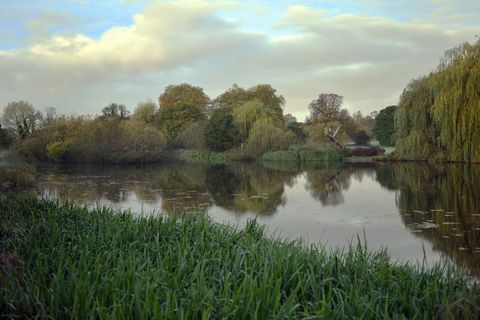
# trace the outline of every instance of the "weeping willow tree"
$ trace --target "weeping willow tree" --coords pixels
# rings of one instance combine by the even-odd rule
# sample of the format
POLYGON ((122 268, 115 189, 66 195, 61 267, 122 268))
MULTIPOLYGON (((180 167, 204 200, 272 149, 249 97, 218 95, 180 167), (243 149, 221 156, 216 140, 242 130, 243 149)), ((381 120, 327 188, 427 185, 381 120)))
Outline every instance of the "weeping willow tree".
POLYGON ((396 145, 396 152, 401 159, 430 160, 465 161, 480 161, 480 40, 473 44, 466 43, 446 52, 437 70, 428 75, 412 81, 403 92, 400 99, 399 107, 395 115, 396 145))

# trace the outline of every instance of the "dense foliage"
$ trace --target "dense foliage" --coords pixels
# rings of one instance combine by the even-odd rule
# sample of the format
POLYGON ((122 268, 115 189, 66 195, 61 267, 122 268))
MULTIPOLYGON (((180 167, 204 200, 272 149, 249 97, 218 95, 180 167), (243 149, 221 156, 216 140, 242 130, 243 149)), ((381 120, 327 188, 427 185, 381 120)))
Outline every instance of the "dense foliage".
POLYGON ((217 151, 224 151, 232 148, 236 146, 240 140, 239 132, 237 128, 234 123, 233 115, 231 110, 227 108, 222 108, 215 111, 209 120, 205 133, 206 145, 211 149, 217 151))
POLYGON ((464 161, 480 161, 480 40, 473 44, 466 43, 448 51, 443 58, 437 70, 428 75, 412 81, 403 92, 395 116, 396 152, 399 157, 405 159, 464 161))
POLYGON ((376 118, 375 126, 373 130, 375 136, 381 145, 386 146, 391 146, 395 145, 395 137, 394 132, 395 134, 394 121, 394 116, 397 106, 390 106, 381 110, 376 118))
POLYGON ((4 316, 27 318, 114 318, 130 315, 135 318, 248 318, 257 319, 280 318, 362 318, 371 319, 400 318, 415 319, 452 318, 477 319, 479 315, 478 304, 479 285, 469 285, 466 278, 453 270, 434 267, 430 270, 399 263, 392 263, 385 252, 369 252, 362 245, 352 246, 347 252, 329 252, 321 248, 306 248, 299 243, 267 239, 263 228, 254 222, 249 222, 243 230, 222 226, 202 218, 188 219, 143 218, 130 214, 101 209, 91 211, 87 208, 32 198, 2 196, 0 202, 2 221, 0 225, 2 273, 0 292, 0 309, 4 316))
MULTIPOLYGON (((47 108, 44 112, 34 109, 32 105, 24 101, 11 102, 3 111, 2 122, 8 131, 0 130, 0 145, 9 145, 12 131, 16 134, 13 145, 16 151, 27 158, 44 161, 69 162, 149 162, 171 159, 174 150, 217 151, 228 151, 228 159, 243 160, 256 159, 264 153, 307 146, 317 150, 333 146, 327 134, 338 128, 335 136, 344 143, 350 139, 359 144, 367 144, 371 136, 369 127, 347 113, 347 109, 340 109, 343 98, 335 94, 321 95, 310 104, 312 115, 306 124, 297 122, 296 118, 289 114, 284 114, 285 99, 269 84, 260 84, 246 89, 235 85, 211 101, 202 88, 184 83, 166 87, 159 97, 158 104, 151 100, 138 103, 132 115, 124 104, 112 103, 103 108, 99 116, 57 116, 55 110, 47 108)), ((338 143, 334 147, 343 147, 338 143)))

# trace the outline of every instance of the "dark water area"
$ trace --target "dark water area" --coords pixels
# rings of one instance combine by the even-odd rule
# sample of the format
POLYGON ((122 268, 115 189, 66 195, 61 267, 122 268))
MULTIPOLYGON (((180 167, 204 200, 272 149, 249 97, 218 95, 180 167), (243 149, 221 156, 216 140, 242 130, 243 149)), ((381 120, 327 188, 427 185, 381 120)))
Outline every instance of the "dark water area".
POLYGON ((166 213, 171 215, 182 212, 209 215, 216 221, 241 226, 249 219, 257 217, 258 222, 267 226, 269 232, 291 239, 301 238, 308 243, 318 243, 331 247, 344 247, 365 237, 369 248, 387 248, 392 258, 417 263, 445 260, 466 267, 472 275, 480 276, 480 165, 453 164, 433 166, 416 163, 376 163, 350 164, 327 162, 298 167, 287 164, 234 163, 222 166, 179 163, 130 167, 111 166, 39 167, 38 191, 43 196, 79 202, 93 206, 109 206, 114 208, 129 209, 138 214, 166 213))

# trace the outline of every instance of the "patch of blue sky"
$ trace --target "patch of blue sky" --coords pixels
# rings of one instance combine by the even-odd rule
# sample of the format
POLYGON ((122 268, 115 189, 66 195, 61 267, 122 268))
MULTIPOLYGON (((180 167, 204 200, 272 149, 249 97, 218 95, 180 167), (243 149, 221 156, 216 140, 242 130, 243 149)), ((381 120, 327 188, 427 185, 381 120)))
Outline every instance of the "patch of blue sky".
POLYGON ((114 26, 132 25, 134 15, 142 11, 147 3, 138 1, 101 0, 103 1, 83 0, 74 1, 70 0, 63 1, 43 0, 39 1, 31 0, 16 1, 6 0, 0 0, 0 35, 3 41, 0 41, 0 50, 7 50, 25 46, 29 40, 38 30, 32 29, 32 23, 38 21, 37 26, 43 24, 49 34, 61 33, 68 34, 80 33, 97 40, 102 33, 114 26), (48 19, 52 17, 64 17, 57 23, 48 19))

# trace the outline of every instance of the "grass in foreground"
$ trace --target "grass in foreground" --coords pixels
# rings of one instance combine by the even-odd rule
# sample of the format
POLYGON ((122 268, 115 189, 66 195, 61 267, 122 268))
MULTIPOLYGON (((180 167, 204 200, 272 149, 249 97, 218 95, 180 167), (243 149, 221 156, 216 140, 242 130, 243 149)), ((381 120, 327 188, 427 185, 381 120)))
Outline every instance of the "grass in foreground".
POLYGON ((362 246, 353 247, 343 253, 303 247, 300 243, 266 239, 262 228, 252 221, 243 231, 217 224, 203 218, 186 218, 179 220, 156 218, 138 218, 128 213, 105 209, 89 212, 86 208, 27 197, 2 195, 0 199, 0 309, 6 317, 89 318, 238 318, 247 319, 286 318, 382 319, 391 318, 425 319, 440 318, 479 318, 479 286, 468 286, 465 277, 449 269, 437 268, 426 270, 407 265, 397 265, 390 262, 385 252, 369 252, 362 246))

